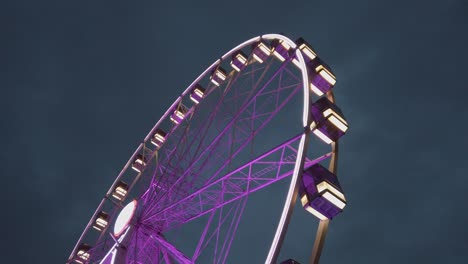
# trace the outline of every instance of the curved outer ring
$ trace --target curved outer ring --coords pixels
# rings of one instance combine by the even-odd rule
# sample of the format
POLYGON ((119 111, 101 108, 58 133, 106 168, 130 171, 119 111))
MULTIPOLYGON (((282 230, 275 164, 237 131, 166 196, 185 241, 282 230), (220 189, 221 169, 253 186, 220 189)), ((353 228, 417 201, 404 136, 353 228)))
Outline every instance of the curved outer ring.
MULTIPOLYGON (((143 141, 138 147, 119 174, 101 202, 81 235, 69 257, 69 261, 74 257, 74 253, 86 233, 90 228, 94 219, 103 206, 105 201, 111 194, 113 189, 138 153, 160 125, 160 123, 168 117, 176 106, 181 102, 182 98, 190 92, 193 86, 201 80, 208 73, 215 68, 224 60, 230 56, 236 51, 263 39, 268 40, 281 40, 287 43, 293 49, 295 49, 295 55, 299 62, 303 81, 303 90, 304 94, 303 101, 303 113, 302 120, 305 131, 301 138, 299 145, 298 152, 291 181, 281 217, 268 255, 265 263, 275 263, 278 255, 292 212, 297 197, 298 189, 298 181, 303 170, 305 155, 309 139, 310 109, 309 98, 310 100, 309 79, 304 58, 300 50, 296 50, 297 45, 292 40, 285 36, 278 34, 267 34, 252 38, 240 44, 232 49, 212 64, 189 85, 186 89, 174 102, 150 131, 143 141)), ((334 155, 331 156, 333 161, 334 155)))

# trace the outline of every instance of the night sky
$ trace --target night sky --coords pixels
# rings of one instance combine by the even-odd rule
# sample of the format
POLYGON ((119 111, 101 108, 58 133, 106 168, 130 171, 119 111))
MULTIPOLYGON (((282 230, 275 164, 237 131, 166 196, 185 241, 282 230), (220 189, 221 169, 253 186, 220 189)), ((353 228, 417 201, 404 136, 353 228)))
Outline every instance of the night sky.
MULTIPOLYGON (((338 173, 348 201, 345 211, 331 222, 321 263, 468 263, 468 164, 465 153, 468 146, 468 102, 466 79, 468 75, 468 2, 463 0, 427 1, 338 0, 318 1, 18 1, 0 4, 0 50, 1 170, 3 211, 1 215, 2 237, 2 263, 64 263, 95 208, 133 151, 178 95, 211 63, 240 42, 261 34, 281 32, 293 39, 301 36, 309 41, 335 72, 338 82, 334 90, 339 105, 347 117, 351 129, 341 142, 338 173)), ((290 243, 284 255, 305 262, 310 252, 297 252, 290 243)), ((317 227, 309 223, 298 223, 311 234, 317 227)), ((297 243, 312 243, 313 235, 297 238, 297 243)), ((257 252, 261 260, 268 252, 257 252)), ((279 219, 282 203, 276 208, 279 219)), ((274 234, 261 238, 270 241, 274 234)), ((301 236, 293 230, 290 236, 301 236)), ((259 215, 266 208, 258 208, 259 215)))

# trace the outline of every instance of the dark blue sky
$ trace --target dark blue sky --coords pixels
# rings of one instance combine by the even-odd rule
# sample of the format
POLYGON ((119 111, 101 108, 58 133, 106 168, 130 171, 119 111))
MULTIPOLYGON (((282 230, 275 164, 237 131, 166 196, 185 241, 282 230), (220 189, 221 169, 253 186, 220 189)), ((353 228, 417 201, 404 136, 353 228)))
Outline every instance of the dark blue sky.
POLYGON ((348 118, 351 128, 342 143, 339 165, 339 175, 349 203, 344 213, 332 222, 321 263, 468 263, 468 177, 468 168, 465 151, 468 146, 468 113, 466 76, 468 71, 468 2, 461 0, 434 1, 324 0, 318 1, 185 1, 139 1, 12 1, 0 4, 0 104, 2 127, 1 175, 3 180, 2 197, 2 259, 7 263, 63 263, 104 193, 137 145, 180 92, 213 61, 237 44, 249 38, 266 33, 282 32, 294 39, 301 36, 310 42, 333 69, 339 79, 335 91, 340 106, 348 118))

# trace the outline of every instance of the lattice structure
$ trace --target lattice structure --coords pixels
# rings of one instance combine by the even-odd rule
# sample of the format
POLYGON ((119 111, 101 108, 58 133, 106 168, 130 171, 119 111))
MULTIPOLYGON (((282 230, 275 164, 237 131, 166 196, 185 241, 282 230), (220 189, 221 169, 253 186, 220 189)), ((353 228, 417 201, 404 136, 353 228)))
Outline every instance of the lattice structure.
MULTIPOLYGON (((106 194, 69 258, 69 262, 86 263, 187 263, 203 262, 226 263, 244 210, 250 195, 289 177, 291 181, 283 212, 266 262, 276 262, 297 195, 303 169, 329 160, 331 172, 336 167, 337 139, 346 131, 337 131, 333 124, 347 124, 342 116, 325 108, 311 113, 313 97, 309 91, 328 97, 327 102, 332 104, 334 100, 331 90, 335 83, 335 78, 328 66, 323 63, 309 45, 302 38, 295 43, 281 35, 271 34, 249 40, 230 51, 209 67, 174 102, 137 149, 106 194), (310 133, 334 133, 330 140, 331 149, 307 155, 310 133), (198 224, 198 240, 189 249, 184 227, 198 224), (117 214, 123 224, 124 232, 114 233, 109 227, 115 225, 117 214), (135 199, 136 209, 129 213, 122 209, 128 202, 129 197, 135 199), (322 118, 322 110, 329 114, 322 118), (327 124, 327 129, 322 129, 323 124, 327 124)), ((316 256, 320 256, 320 243, 316 244, 316 256)), ((307 190, 315 186, 309 184, 307 190)))

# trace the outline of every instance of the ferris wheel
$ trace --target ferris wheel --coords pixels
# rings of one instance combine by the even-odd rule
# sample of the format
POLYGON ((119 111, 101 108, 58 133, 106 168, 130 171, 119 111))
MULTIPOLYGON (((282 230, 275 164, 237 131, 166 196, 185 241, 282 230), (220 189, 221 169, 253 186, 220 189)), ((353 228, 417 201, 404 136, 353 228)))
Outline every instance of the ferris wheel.
MULTIPOLYGON (((331 70, 303 38, 294 41, 280 34, 268 34, 250 39, 232 49, 211 65, 175 100, 138 147, 106 193, 69 256, 67 263, 233 263, 229 255, 245 209, 252 194, 266 191, 279 181, 288 181, 289 185, 282 212, 273 203, 262 206, 278 210, 279 221, 275 233, 264 239, 273 240, 264 263, 277 263, 280 250, 291 218, 295 203, 299 199, 305 209, 320 220, 310 262, 318 263, 329 221, 344 209, 346 200, 336 174, 338 140, 349 128, 341 111, 336 105, 332 89, 337 81, 331 70)), ((281 263, 299 263, 290 259, 281 263)), ((242 241, 245 246, 250 241, 242 241)))

